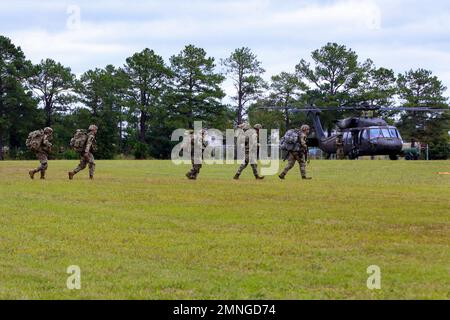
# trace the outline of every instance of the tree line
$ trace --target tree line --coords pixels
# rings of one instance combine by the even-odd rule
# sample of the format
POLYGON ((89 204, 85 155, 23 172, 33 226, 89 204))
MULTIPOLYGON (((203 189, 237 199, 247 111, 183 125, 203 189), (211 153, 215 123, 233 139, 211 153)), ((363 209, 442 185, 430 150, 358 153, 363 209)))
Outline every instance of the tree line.
MULTIPOLYGON (((223 130, 249 119, 253 123, 261 123, 267 128, 279 128, 283 132, 302 123, 310 122, 305 115, 291 113, 289 108, 313 105, 318 107, 363 104, 386 106, 421 106, 448 108, 448 98, 444 96, 447 87, 429 70, 419 69, 396 75, 393 70, 376 66, 372 60, 360 61, 357 53, 343 45, 329 43, 311 54, 311 62, 301 59, 292 71, 272 76, 269 81, 264 81, 265 70, 255 54, 247 47, 235 49, 226 59, 218 61, 201 48, 189 45, 166 61, 154 51, 147 48, 130 56, 121 67, 111 65, 87 71, 77 78, 70 68, 48 58, 35 65, 27 60, 23 51, 6 37, 0 36, 0 158, 23 159, 31 156, 23 145, 29 132, 50 125, 55 131, 55 158, 74 158, 78 156, 67 146, 76 128, 87 128, 92 122, 99 126, 97 158, 110 159, 121 157, 168 159, 174 143, 170 141, 171 132, 177 128, 192 128, 194 120, 203 121, 204 125, 223 130), (234 84, 234 94, 227 99, 222 85, 227 78, 234 84), (277 110, 263 110, 260 106, 276 106, 277 110)), ((399 128, 405 139, 413 138, 429 144, 435 159, 446 159, 449 155, 449 113, 412 113, 392 112, 383 115, 399 128)), ((323 118, 325 128, 330 132, 334 127, 334 121, 344 115, 328 111, 323 118)))

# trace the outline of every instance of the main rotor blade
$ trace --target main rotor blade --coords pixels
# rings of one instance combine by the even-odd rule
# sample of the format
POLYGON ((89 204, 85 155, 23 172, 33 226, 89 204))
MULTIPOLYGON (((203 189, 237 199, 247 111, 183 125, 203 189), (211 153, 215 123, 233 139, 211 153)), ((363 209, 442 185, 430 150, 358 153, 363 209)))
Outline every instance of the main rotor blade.
POLYGON ((287 110, 294 113, 307 112, 333 111, 400 111, 423 112, 446 112, 450 111, 450 108, 444 109, 440 108, 424 107, 391 107, 369 106, 358 106, 352 107, 348 106, 334 107, 308 107, 304 108, 290 107, 285 108, 281 107, 273 106, 269 106, 265 107, 258 107, 258 109, 285 111, 287 110))

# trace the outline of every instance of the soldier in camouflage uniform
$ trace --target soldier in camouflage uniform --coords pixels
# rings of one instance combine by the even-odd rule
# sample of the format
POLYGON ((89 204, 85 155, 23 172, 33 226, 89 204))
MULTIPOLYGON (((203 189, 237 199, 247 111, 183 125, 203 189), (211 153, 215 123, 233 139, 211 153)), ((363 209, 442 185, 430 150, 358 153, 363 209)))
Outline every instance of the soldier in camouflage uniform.
MULTIPOLYGON (((254 134, 248 130, 252 130, 249 124, 245 123, 238 126, 238 128, 244 130, 245 138, 245 157, 244 161, 239 168, 234 177, 235 180, 239 180, 240 176, 245 168, 247 167, 250 161, 250 137, 247 133, 254 134)), ((258 174, 258 169, 256 163, 252 163, 251 166, 254 175, 257 180, 262 180, 265 178, 258 174)), ((259 131, 263 126, 257 123, 253 128, 255 136, 254 139, 258 145, 259 131)), ((252 147, 252 152, 255 152, 254 148, 256 148, 256 152, 257 154, 257 145, 252 147)))
POLYGON ((69 179, 72 180, 75 174, 85 169, 88 164, 89 168, 89 177, 92 181, 94 179, 95 165, 94 157, 92 153, 96 148, 96 142, 95 137, 99 128, 95 125, 91 125, 88 129, 87 139, 86 141, 86 145, 83 151, 80 155, 81 157, 79 165, 72 171, 68 173, 69 179))
POLYGON ((299 131, 299 140, 294 150, 289 152, 288 159, 288 164, 284 170, 279 176, 280 179, 284 180, 289 170, 290 170, 294 167, 296 162, 298 162, 300 166, 301 175, 303 180, 309 180, 313 179, 306 176, 306 161, 308 149, 307 142, 307 137, 310 131, 310 127, 307 125, 303 125, 299 131))
POLYGON ((40 162, 40 166, 38 168, 29 171, 29 175, 31 179, 35 179, 34 178, 35 173, 40 172, 40 179, 44 180, 45 178, 46 171, 48 168, 48 157, 51 150, 52 146, 51 142, 53 138, 53 128, 47 127, 43 130, 44 134, 43 139, 40 146, 38 151, 36 153, 37 158, 40 162))
POLYGON ((188 133, 187 143, 190 143, 192 168, 189 172, 186 173, 186 177, 191 180, 196 180, 199 174, 202 167, 203 153, 204 149, 208 146, 208 142, 206 140, 206 131, 202 130, 196 134, 192 129, 188 133), (200 151, 201 149, 201 154, 195 154, 195 150, 196 146, 200 151))
POLYGON ((345 158, 344 148, 343 133, 341 130, 338 130, 336 141, 336 145, 337 149, 336 155, 337 159, 342 160, 345 158))

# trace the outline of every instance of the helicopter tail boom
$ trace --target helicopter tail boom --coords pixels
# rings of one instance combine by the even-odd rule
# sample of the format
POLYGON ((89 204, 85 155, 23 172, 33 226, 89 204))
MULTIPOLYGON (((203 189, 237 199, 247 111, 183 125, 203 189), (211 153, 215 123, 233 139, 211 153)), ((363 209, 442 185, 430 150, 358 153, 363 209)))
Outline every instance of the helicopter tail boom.
POLYGON ((317 137, 317 138, 319 141, 325 138, 326 136, 323 129, 320 119, 320 110, 312 110, 314 111, 309 111, 309 113, 312 117, 317 137))

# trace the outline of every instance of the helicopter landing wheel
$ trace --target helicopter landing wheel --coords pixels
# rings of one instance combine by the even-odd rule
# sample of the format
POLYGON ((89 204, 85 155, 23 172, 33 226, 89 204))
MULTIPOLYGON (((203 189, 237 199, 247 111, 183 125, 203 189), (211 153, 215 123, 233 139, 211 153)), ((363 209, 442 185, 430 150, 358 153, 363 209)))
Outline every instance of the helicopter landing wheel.
POLYGON ((398 155, 394 154, 390 154, 392 155, 389 155, 390 160, 395 161, 399 160, 399 159, 398 155))
POLYGON ((357 149, 353 150, 349 153, 349 155, 348 156, 350 160, 357 160, 359 157, 359 150, 355 150, 357 149))

